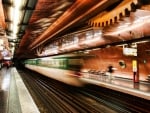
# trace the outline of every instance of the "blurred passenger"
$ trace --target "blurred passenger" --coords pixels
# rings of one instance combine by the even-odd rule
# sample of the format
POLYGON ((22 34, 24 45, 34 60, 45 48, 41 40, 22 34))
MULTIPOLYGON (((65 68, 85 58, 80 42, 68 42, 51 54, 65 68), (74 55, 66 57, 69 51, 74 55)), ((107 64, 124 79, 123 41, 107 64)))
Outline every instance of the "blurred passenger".
POLYGON ((112 65, 110 65, 107 67, 108 79, 108 80, 112 80, 112 74, 114 71, 114 69, 112 65))

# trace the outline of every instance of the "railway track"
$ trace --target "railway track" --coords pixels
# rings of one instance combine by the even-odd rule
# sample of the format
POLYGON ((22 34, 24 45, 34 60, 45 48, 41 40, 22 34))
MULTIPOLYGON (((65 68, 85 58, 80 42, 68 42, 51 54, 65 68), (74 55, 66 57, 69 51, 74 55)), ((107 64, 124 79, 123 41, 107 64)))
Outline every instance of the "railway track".
POLYGON ((60 82, 51 79, 44 76, 41 76, 37 73, 27 70, 25 71, 27 72, 19 71, 30 92, 38 106, 41 113, 134 113, 147 113, 150 111, 149 106, 148 101, 130 96, 131 95, 122 94, 122 93, 110 90, 104 88, 91 85, 89 85, 85 87, 77 87, 69 86, 60 82))
POLYGON ((120 110, 120 112, 125 112, 125 113, 129 112, 134 113, 150 113, 150 104, 149 100, 146 100, 142 98, 136 97, 131 95, 125 94, 121 92, 116 91, 109 89, 108 89, 101 87, 97 86, 99 87, 93 85, 89 85, 91 86, 84 88, 84 91, 80 90, 81 93, 85 95, 89 95, 92 98, 94 98, 98 100, 104 102, 102 103, 106 103, 106 105, 109 105, 118 110, 120 110), (101 98, 99 98, 97 97, 101 96, 101 98), (87 93, 84 92, 89 92, 87 93))

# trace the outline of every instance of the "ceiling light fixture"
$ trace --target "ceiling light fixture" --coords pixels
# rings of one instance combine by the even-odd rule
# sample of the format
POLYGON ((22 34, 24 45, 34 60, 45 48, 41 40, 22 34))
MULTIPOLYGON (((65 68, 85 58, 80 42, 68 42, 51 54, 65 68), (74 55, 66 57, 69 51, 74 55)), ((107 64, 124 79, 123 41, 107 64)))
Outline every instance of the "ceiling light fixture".
POLYGON ((25 4, 25 0, 23 1, 14 0, 13 2, 13 6, 10 8, 11 12, 10 10, 10 15, 13 26, 13 28, 11 29, 13 33, 12 38, 15 39, 17 38, 17 34, 19 31, 19 25, 21 22, 23 18, 23 14, 25 14, 22 12, 25 12, 21 9, 23 8, 25 4))

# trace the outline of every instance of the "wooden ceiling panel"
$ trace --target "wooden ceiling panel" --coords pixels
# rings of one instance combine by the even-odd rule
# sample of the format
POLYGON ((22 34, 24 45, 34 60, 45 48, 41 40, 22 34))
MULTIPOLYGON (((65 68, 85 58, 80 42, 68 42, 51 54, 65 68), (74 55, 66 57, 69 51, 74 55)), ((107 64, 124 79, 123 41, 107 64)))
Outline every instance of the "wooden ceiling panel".
POLYGON ((65 10, 71 6, 75 1, 76 0, 38 0, 37 4, 30 19, 29 24, 26 30, 26 32, 22 39, 20 43, 19 50, 18 48, 17 53, 24 53, 25 48, 26 48, 30 45, 31 41, 35 41, 33 40, 35 39, 39 36, 60 16, 65 12, 65 10))
MULTIPOLYGON (((55 13, 56 13, 56 10, 55 9, 63 5, 63 3, 70 3, 68 6, 67 4, 68 8, 70 4, 71 6, 71 4, 72 3, 76 0, 72 0, 72 2, 68 2, 70 1, 68 0, 38 0, 38 2, 35 10, 30 20, 30 23, 32 23, 40 19, 41 18, 46 18, 55 13)), ((63 9, 59 9, 57 10, 61 10, 63 9)))
POLYGON ((23 54, 27 52, 29 53, 35 50, 31 50, 30 46, 32 45, 32 47, 33 47, 38 44, 38 46, 43 46, 44 42, 45 42, 52 38, 56 35, 63 32, 71 27, 83 25, 82 23, 86 23, 88 19, 95 15, 96 14, 100 11, 102 11, 107 7, 113 4, 114 3, 120 1, 118 0, 109 1, 107 0, 61 0, 38 0, 37 4, 29 22, 28 26, 26 30, 25 34, 21 40, 19 47, 16 52, 16 57, 28 57, 23 54))
POLYGON ((102 5, 102 4, 106 2, 107 1, 100 1, 84 0, 80 1, 82 0, 77 0, 61 17, 62 18, 57 19, 43 34, 38 37, 37 38, 30 46, 31 48, 35 47, 36 43, 41 43, 41 41, 44 42, 49 39, 53 37, 57 34, 61 32, 61 31, 66 29, 66 28, 71 26, 72 25, 76 23, 81 19, 85 17, 85 15, 89 15, 87 14, 92 12, 89 12, 92 7, 96 6, 96 4, 102 5))

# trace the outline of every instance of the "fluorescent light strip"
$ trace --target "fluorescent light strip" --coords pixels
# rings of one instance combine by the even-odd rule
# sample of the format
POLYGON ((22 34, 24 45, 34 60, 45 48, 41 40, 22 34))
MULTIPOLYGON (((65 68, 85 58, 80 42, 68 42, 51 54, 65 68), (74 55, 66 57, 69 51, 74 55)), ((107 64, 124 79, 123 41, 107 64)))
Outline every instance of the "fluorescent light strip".
POLYGON ((11 29, 13 32, 12 38, 15 39, 17 38, 17 34, 19 30, 19 26, 18 25, 20 22, 22 18, 23 12, 22 13, 21 9, 25 4, 26 0, 14 0, 13 3, 13 7, 10 7, 10 13, 11 21, 13 21, 12 26, 11 24, 11 29))
POLYGON ((14 0, 13 3, 15 8, 20 9, 24 6, 27 0, 14 0))

